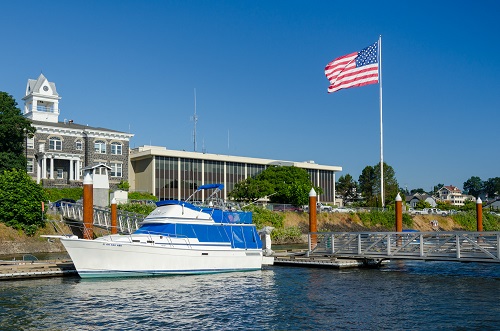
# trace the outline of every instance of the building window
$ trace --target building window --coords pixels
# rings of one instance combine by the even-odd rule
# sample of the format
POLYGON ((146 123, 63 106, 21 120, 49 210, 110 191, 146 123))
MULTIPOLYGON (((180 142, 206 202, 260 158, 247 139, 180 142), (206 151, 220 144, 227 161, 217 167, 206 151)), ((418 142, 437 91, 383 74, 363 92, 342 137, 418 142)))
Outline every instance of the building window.
POLYGON ((33 173, 34 171, 34 159, 32 158, 28 158, 27 161, 27 172, 29 173, 33 173))
POLYGON ((110 175, 112 177, 122 177, 122 164, 120 163, 112 163, 110 164, 111 168, 111 172, 110 175))
POLYGON ((57 179, 61 179, 65 178, 63 176, 63 169, 61 168, 59 168, 55 171, 57 171, 57 179))
POLYGON ((49 139, 49 150, 56 150, 61 151, 62 149, 62 141, 60 138, 56 137, 53 137, 49 139))
POLYGON ((75 145, 76 150, 82 150, 83 148, 83 142, 80 140, 76 140, 75 145))
POLYGON ((122 155, 122 144, 117 142, 113 142, 112 144, 111 142, 111 154, 116 155, 122 155))
POLYGON ((33 149, 34 147, 34 137, 32 138, 27 138, 26 145, 28 149, 33 149))
POLYGON ((106 143, 103 141, 96 141, 94 144, 95 148, 95 152, 98 153, 102 154, 106 154, 106 143))

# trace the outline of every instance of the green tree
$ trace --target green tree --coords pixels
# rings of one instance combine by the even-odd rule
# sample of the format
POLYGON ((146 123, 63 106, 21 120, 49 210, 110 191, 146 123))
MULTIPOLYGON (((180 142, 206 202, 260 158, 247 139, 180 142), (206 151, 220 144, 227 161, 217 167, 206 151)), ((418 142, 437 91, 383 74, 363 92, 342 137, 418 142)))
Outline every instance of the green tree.
POLYGON ((424 200, 421 200, 416 203, 415 208, 418 209, 431 208, 431 207, 430 203, 424 200))
POLYGON ((228 195, 229 197, 238 201, 254 202, 263 197, 271 195, 274 191, 274 188, 272 184, 266 181, 256 180, 258 179, 250 177, 245 180, 235 184, 234 188, 228 195))
POLYGON ((416 189, 412 189, 410 192, 411 195, 413 195, 417 193, 423 194, 426 193, 423 188, 418 188, 416 189))
POLYGON ((42 187, 31 179, 24 169, 21 170, 15 169, 3 171, 0 177, 0 221, 16 229, 22 230, 29 235, 33 235, 39 227, 44 227, 44 222, 42 215, 42 202, 47 201, 45 193, 42 187))
POLYGON ((484 191, 488 196, 489 198, 493 198, 500 195, 500 177, 496 177, 494 178, 490 178, 486 181, 483 183, 483 187, 484 191))
POLYGON ((432 195, 436 195, 439 190, 443 187, 444 187, 444 184, 439 183, 438 185, 437 183, 437 185, 433 187, 433 191, 431 193, 432 195))
MULTIPOLYGON (((381 185, 380 174, 380 163, 372 167, 368 166, 364 168, 359 178, 360 189, 366 200, 368 206, 381 206, 380 195, 381 190, 380 183, 381 185)), ((399 186, 395 177, 395 170, 384 162, 384 173, 383 171, 384 179, 383 181, 384 185, 384 199, 386 203, 395 199, 399 191, 399 186)))
MULTIPOLYGON (((289 203, 298 206, 308 203, 308 195, 312 186, 309 174, 305 169, 295 167, 277 166, 273 166, 268 168, 253 178, 249 178, 237 184, 229 194, 229 196, 237 200, 244 201, 253 201, 268 196, 271 202, 276 203, 289 203)), ((314 187, 318 195, 322 193, 322 188, 314 187)))
MULTIPOLYGON (((386 205, 391 201, 395 199, 399 191, 399 186, 395 176, 395 172, 392 166, 389 165, 384 162, 383 168, 384 184, 384 198, 386 205)), ((380 162, 374 168, 376 174, 378 179, 376 183, 378 191, 380 193, 380 162)))
POLYGON ((362 171, 361 175, 360 175, 358 180, 359 186, 361 193, 365 200, 367 206, 376 206, 377 191, 375 191, 376 187, 377 176, 372 166, 366 166, 362 171))
POLYGON ((344 177, 344 175, 340 176, 336 185, 336 190, 337 194, 341 195, 344 201, 348 202, 349 201, 354 201, 356 197, 358 189, 358 185, 357 183, 350 174, 346 174, 344 177))
POLYGON ((126 181, 122 180, 117 186, 117 188, 124 191, 128 191, 130 187, 129 183, 127 182, 129 181, 126 181))
POLYGON ((23 116, 15 101, 12 96, 5 92, 0 92, 0 174, 4 170, 18 169, 26 171, 27 162, 26 160, 24 143, 25 143, 27 137, 33 137, 36 130, 31 124, 31 122, 23 116))
POLYGON ((463 190, 468 193, 465 193, 476 197, 478 197, 482 191, 483 187, 483 183, 480 177, 474 176, 470 177, 467 181, 463 183, 463 190))

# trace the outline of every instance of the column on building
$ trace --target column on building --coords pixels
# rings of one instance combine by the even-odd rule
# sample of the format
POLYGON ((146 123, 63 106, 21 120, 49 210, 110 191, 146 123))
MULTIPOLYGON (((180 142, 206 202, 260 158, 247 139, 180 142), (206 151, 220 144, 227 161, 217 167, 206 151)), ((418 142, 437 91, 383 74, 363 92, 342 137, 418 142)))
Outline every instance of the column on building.
POLYGON ((54 179, 54 159, 52 156, 50 159, 50 179, 54 179))

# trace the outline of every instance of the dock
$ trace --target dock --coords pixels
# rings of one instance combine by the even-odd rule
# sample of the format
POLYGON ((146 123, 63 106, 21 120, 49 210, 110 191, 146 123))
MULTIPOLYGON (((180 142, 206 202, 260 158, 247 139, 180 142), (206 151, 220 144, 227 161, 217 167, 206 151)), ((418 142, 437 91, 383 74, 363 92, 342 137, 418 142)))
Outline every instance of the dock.
POLYGON ((374 259, 369 259, 361 258, 357 259, 353 258, 339 258, 331 256, 318 254, 311 254, 307 255, 306 252, 274 252, 274 265, 302 267, 331 268, 335 269, 352 268, 377 267, 388 262, 389 261, 381 261, 374 259))
POLYGON ((0 261, 0 280, 9 280, 28 279, 48 277, 57 277, 77 275, 77 272, 72 261, 68 260, 45 260, 47 261, 38 260, 36 261, 0 261))
MULTIPOLYGON (((16 280, 40 278, 54 277, 73 276, 78 274, 72 260, 38 260, 34 261, 14 260, 12 261, 0 260, 0 281, 5 280, 16 280)), ((325 255, 307 255, 305 251, 278 251, 273 254, 274 261, 274 265, 279 266, 308 267, 341 269, 346 268, 378 267, 381 263, 377 260, 367 259, 339 258, 325 255)))

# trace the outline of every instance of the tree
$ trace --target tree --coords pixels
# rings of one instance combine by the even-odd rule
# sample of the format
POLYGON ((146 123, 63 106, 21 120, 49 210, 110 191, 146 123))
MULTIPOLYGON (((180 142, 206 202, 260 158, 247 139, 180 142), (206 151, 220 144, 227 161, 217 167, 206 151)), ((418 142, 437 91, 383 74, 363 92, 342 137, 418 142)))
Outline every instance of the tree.
MULTIPOLYGON (((368 166, 364 168, 359 178, 359 183, 361 191, 367 202, 368 206, 381 206, 380 195, 381 190, 380 183, 380 163, 372 167, 368 166)), ((399 186, 395 177, 395 170, 384 162, 384 177, 383 181, 384 185, 384 200, 387 202, 395 199, 399 191, 399 186)))
POLYGON ((15 169, 3 171, 0 177, 0 221, 16 229, 22 230, 29 235, 33 235, 39 227, 44 227, 44 222, 42 215, 42 202, 47 201, 45 192, 42 187, 31 179, 24 169, 21 170, 15 169))
MULTIPOLYGON (((232 192, 228 193, 230 197, 241 201, 255 201, 261 198, 268 196, 271 202, 276 203, 289 203, 298 206, 307 204, 309 198, 308 197, 312 184, 308 172, 304 169, 296 167, 274 166, 264 169, 264 171, 252 178, 248 178, 241 182, 236 184, 232 192)), ((316 194, 321 194, 322 190, 315 186, 316 194)))
POLYGON ((436 195, 439 190, 443 187, 444 187, 444 184, 439 183, 439 184, 433 187, 433 191, 431 193, 432 195, 436 195))
POLYGON ((431 207, 430 203, 424 200, 421 200, 416 203, 415 208, 418 209, 431 208, 431 207))
POLYGON ((367 206, 376 206, 376 198, 377 192, 375 191, 377 176, 372 166, 366 166, 362 171, 361 175, 359 177, 358 181, 360 190, 362 195, 365 199, 367 206))
POLYGON ((245 180, 235 184, 234 188, 228 195, 232 198, 239 201, 251 202, 255 202, 259 199, 266 196, 270 195, 274 192, 272 184, 266 181, 261 181, 251 177, 245 180))
POLYGON ((117 186, 118 189, 121 190, 125 191, 129 191, 130 187, 130 185, 128 181, 126 181, 122 180, 117 186))
POLYGON ((481 181, 480 177, 479 177, 475 176, 470 177, 467 181, 463 183, 463 188, 466 193, 473 196, 477 198, 482 191, 483 185, 482 179, 481 181))
POLYGON ((423 188, 418 188, 416 189, 412 189, 410 193, 412 195, 413 195, 417 193, 423 194, 426 193, 423 188))
POLYGON ((26 171, 26 167, 27 163, 25 153, 25 149, 24 144, 26 140, 26 136, 32 138, 36 130, 31 124, 29 120, 22 116, 21 112, 12 96, 5 92, 0 92, 0 171, 15 169, 26 171))
POLYGON ((358 189, 358 185, 357 183, 350 174, 346 174, 345 176, 340 176, 336 185, 336 192, 340 195, 341 195, 344 201, 353 201, 356 197, 358 189))
POLYGON ((483 188, 485 193, 487 194, 489 198, 494 198, 500 195, 500 177, 496 177, 494 178, 489 178, 487 181, 483 182, 483 188))

